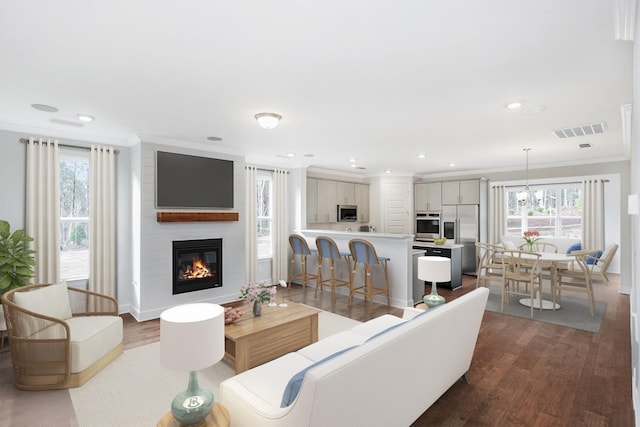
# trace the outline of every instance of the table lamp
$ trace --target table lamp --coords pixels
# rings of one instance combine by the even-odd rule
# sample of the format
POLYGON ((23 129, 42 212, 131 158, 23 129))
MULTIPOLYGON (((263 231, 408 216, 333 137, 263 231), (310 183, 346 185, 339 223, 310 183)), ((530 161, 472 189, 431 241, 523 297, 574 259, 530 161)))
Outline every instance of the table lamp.
POLYGON ((432 283, 431 294, 424 296, 423 301, 428 307, 432 307, 446 303, 445 298, 437 294, 437 282, 447 282, 451 280, 451 259, 444 257, 425 256, 418 258, 418 277, 420 280, 429 281, 432 283))
POLYGON ((199 387, 196 371, 210 366, 220 361, 224 355, 224 309, 220 305, 203 303, 181 305, 165 310, 160 317, 160 362, 163 367, 170 370, 189 371, 189 380, 187 389, 176 396, 172 403, 171 410, 175 419, 183 425, 196 425, 205 420, 211 411, 214 403, 214 396, 210 390, 199 387))

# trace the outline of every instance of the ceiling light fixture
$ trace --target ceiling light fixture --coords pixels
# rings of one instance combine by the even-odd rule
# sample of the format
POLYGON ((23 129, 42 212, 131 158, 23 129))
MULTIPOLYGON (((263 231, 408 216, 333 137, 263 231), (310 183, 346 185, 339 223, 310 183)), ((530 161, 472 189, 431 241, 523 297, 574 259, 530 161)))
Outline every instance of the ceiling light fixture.
POLYGON ((388 170, 390 169, 386 170, 385 171, 386 174, 391 174, 392 172, 392 170, 388 170))
POLYGON ((279 123, 282 117, 280 115, 273 113, 259 113, 255 115, 255 117, 261 127, 265 129, 272 129, 276 127, 279 123))
POLYGON ((452 163, 454 162, 450 163, 449 162, 449 167, 455 167, 456 165, 456 163, 452 163))
POLYGON ((78 120, 79 120, 86 123, 91 122, 94 120, 94 117, 89 115, 81 114, 77 114, 77 116, 78 120))
POLYGON ((350 163, 354 163, 358 160, 355 158, 350 158, 349 161, 350 163))
POLYGON ((290 152, 285 155, 290 158, 291 158, 295 157, 295 153, 291 152, 290 152))
POLYGON ((531 190, 530 190, 528 178, 529 178, 529 163, 528 159, 531 148, 524 148, 523 150, 526 154, 526 158, 525 181, 525 187, 523 192, 517 194, 518 201, 519 201, 528 207, 533 205, 534 199, 533 201, 534 196, 531 190))
POLYGON ((510 110, 516 110, 520 109, 523 105, 523 102, 519 101, 515 101, 517 102, 512 102, 505 105, 506 108, 510 110))
POLYGON ((421 153, 416 156, 420 159, 422 159, 426 158, 426 155, 422 153, 421 153))

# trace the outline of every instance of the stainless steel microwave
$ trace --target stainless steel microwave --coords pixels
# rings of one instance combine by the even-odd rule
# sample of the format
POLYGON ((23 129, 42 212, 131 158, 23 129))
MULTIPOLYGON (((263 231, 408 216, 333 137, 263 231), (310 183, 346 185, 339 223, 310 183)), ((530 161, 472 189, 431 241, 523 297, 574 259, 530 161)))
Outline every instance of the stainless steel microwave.
POLYGON ((357 206, 353 205, 337 205, 337 220, 340 222, 353 222, 357 221, 357 206))

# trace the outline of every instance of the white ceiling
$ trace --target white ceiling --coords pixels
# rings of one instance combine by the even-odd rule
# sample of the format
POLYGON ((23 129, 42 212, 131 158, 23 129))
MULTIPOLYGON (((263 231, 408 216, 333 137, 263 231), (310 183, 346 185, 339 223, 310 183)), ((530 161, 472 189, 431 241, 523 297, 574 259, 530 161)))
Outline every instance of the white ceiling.
POLYGON ((530 166, 628 159, 623 134, 622 106, 632 103, 632 42, 615 40, 614 1, 569 0, 466 0, 447 2, 415 0, 334 0, 312 1, 285 0, 99 1, 77 0, 45 1, 20 0, 2 3, 0 15, 0 129, 126 146, 140 140, 200 147, 245 155, 249 163, 282 167, 313 166, 374 176, 390 168, 394 174, 425 174, 486 169, 524 169, 524 147, 530 147, 530 166), (551 133, 553 129, 604 121, 609 131, 601 135, 559 140, 551 133), (253 116, 261 111, 282 114, 281 124, 271 131, 259 128, 253 116), (95 121, 81 127, 53 124, 51 118, 76 122, 78 112, 95 116, 95 121), (46 113, 29 107, 34 102, 59 107, 58 113, 46 113), (514 100, 524 101, 524 111, 509 111, 503 106, 514 100), (207 142, 208 135, 224 138, 222 142, 207 142), (349 168, 351 156, 363 170, 349 168), (579 150, 577 143, 590 143, 593 147, 579 150), (540 106, 545 110, 534 115, 527 112, 540 106))

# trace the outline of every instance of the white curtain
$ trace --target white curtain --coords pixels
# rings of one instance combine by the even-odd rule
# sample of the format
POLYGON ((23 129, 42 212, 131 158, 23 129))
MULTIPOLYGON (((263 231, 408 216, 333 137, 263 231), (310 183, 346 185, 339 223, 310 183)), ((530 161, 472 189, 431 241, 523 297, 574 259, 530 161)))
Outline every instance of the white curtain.
POLYGON ((245 222, 245 244, 246 248, 245 267, 245 283, 256 281, 258 276, 257 247, 257 180, 257 168, 252 166, 245 166, 245 205, 246 209, 245 222))
POLYGON ((604 180, 584 180, 582 183, 583 205, 582 216, 582 245, 583 249, 603 250, 605 242, 604 239, 604 180))
POLYGON ((36 251, 35 258, 36 259, 34 283, 58 283, 60 276, 59 261, 60 239, 59 154, 58 140, 48 140, 30 138, 27 143, 26 190, 26 233, 34 239, 31 246, 36 251))
POLYGON ((90 258, 89 265, 89 290, 114 297, 116 297, 116 208, 115 187, 115 150, 111 147, 105 147, 91 146, 89 169, 90 170, 89 189, 90 216, 89 223, 90 258))
POLYGON ((505 203, 506 186, 502 185, 497 185, 492 187, 492 201, 491 210, 492 208, 491 216, 492 226, 491 239, 490 243, 496 244, 501 243, 502 236, 506 234, 506 218, 505 218, 507 209, 505 203))
POLYGON ((273 175, 273 238, 272 283, 276 284, 281 279, 286 281, 288 277, 288 213, 287 207, 288 199, 288 179, 287 171, 281 170, 274 170, 273 175))

